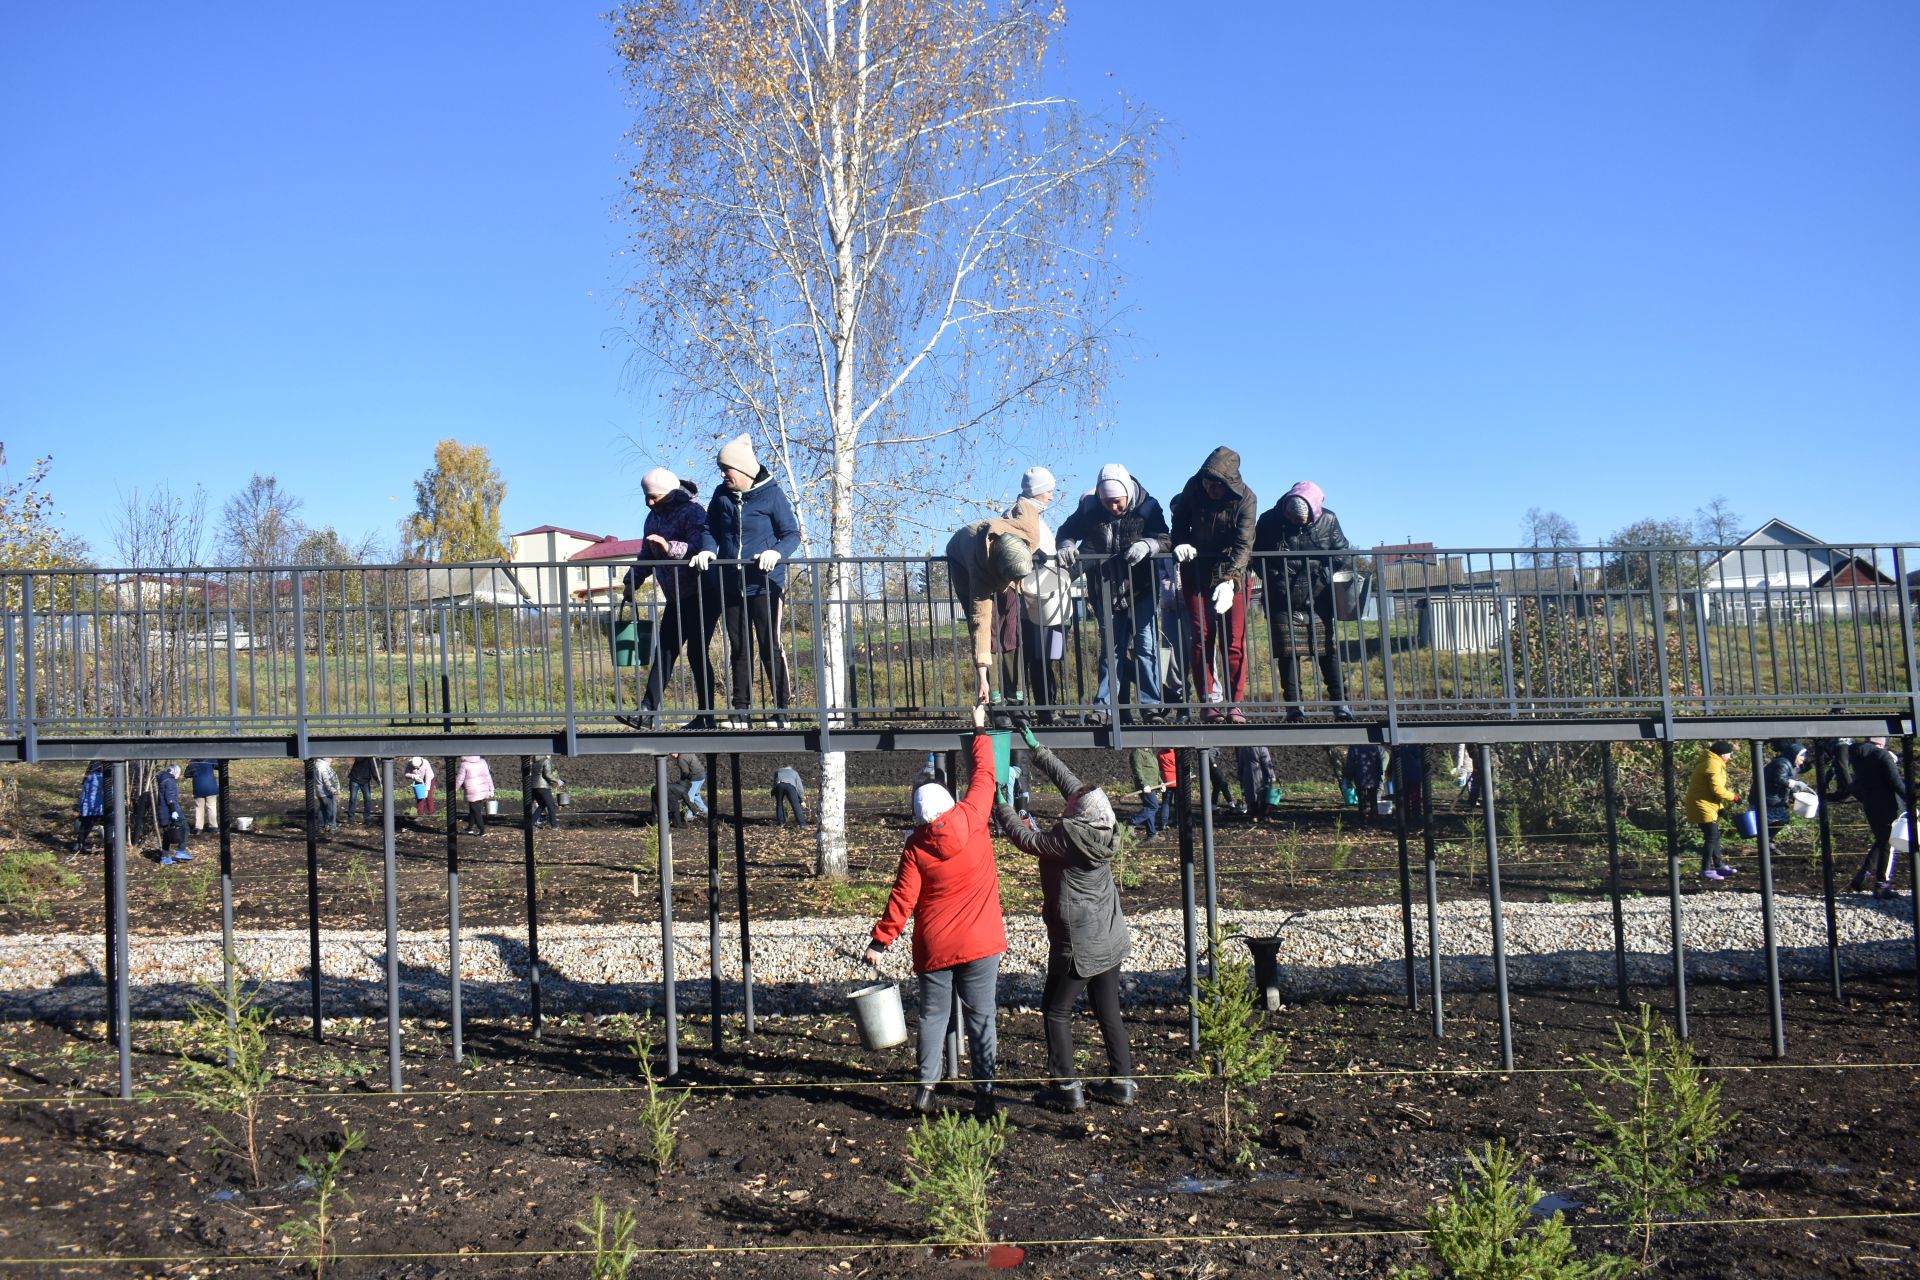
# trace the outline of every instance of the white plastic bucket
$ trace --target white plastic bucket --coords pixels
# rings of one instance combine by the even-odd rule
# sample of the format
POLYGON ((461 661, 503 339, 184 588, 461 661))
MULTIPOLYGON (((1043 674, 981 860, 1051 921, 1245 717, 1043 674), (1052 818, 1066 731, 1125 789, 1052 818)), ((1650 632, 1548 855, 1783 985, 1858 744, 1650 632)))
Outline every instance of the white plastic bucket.
POLYGON ((897 985, 889 981, 860 987, 850 993, 849 999, 852 1012, 863 1046, 869 1050, 885 1050, 905 1043, 908 1037, 902 1002, 897 985))
POLYGON ((255 820, 249 816, 239 816, 234 819, 234 829, 239 832, 251 832, 255 820))
POLYGON ((489 799, 485 801, 485 811, 488 816, 496 816, 499 811, 498 801, 495 799, 489 799))
POLYGON ((1900 814, 1893 824, 1891 836, 1891 848, 1897 853, 1909 853, 1912 845, 1910 812, 1900 814))
POLYGON ((1810 791, 1795 791, 1792 796, 1791 805, 1793 816, 1803 819, 1810 819, 1818 815, 1820 804, 1818 793, 1810 791))

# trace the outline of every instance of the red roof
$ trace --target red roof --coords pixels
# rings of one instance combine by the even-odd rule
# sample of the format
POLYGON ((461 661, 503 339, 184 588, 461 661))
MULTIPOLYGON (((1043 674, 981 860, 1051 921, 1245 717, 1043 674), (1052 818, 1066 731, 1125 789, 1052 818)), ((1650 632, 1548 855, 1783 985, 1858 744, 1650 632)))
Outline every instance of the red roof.
POLYGON ((609 537, 594 541, 594 545, 580 549, 569 557, 569 561, 595 561, 630 558, 638 559, 645 539, 617 539, 609 537))
POLYGON ((593 542, 600 542, 609 539, 612 535, 599 535, 552 525, 543 525, 538 527, 510 535, 515 538, 548 533, 557 533, 593 542))

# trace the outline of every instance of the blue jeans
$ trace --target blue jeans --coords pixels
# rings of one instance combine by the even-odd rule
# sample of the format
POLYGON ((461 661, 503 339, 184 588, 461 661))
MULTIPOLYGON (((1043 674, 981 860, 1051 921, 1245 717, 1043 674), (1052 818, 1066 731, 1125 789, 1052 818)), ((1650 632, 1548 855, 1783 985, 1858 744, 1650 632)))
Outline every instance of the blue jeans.
MULTIPOLYGON (((1150 607, 1136 610, 1115 610, 1112 616, 1112 635, 1119 652, 1115 662, 1120 684, 1120 703, 1132 702, 1136 689, 1140 705, 1152 706, 1160 704, 1159 653, 1158 623, 1155 610, 1150 607)), ((1106 632, 1101 633, 1100 673, 1095 702, 1109 706, 1113 701, 1109 686, 1106 632)))
POLYGON ((953 1010, 953 998, 956 987, 963 1006, 971 1080, 988 1083, 995 1079, 997 1066, 997 980, 1000 955, 993 955, 941 970, 918 975, 920 1005, 917 1051, 920 1084, 930 1087, 941 1080, 946 1037, 953 1010))
POLYGON ((1147 835, 1156 835, 1170 823, 1172 814, 1172 802, 1164 789, 1158 797, 1148 796, 1143 799, 1141 812, 1132 819, 1131 825, 1144 828, 1147 835))
POLYGON ((799 789, 789 784, 782 783, 774 785, 772 792, 776 808, 775 816, 777 825, 784 825, 784 813, 787 806, 792 808, 794 822, 799 825, 805 825, 807 821, 803 795, 799 789))
POLYGON ((706 783, 706 778, 702 777, 691 780, 687 786, 687 800, 689 805, 700 814, 704 816, 709 812, 708 808, 701 794, 706 783))
POLYGON ((349 780, 349 797, 346 807, 346 817, 350 822, 354 817, 356 800, 359 801, 361 814, 364 820, 371 821, 375 814, 373 802, 373 788, 371 783, 349 780))

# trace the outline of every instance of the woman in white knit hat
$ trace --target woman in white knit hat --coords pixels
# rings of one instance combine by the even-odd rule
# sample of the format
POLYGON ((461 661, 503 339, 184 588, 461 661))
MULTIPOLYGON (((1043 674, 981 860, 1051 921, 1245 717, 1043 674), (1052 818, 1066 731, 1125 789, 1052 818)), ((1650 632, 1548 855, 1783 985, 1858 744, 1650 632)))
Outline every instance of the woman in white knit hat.
POLYGON ((729 440, 717 453, 722 482, 708 507, 708 528, 716 548, 691 557, 693 568, 704 571, 718 560, 743 562, 722 566, 720 574, 725 624, 731 658, 731 698, 735 713, 729 727, 746 727, 746 710, 755 705, 752 686, 753 652, 757 648, 761 667, 771 685, 772 705, 782 710, 792 703, 787 658, 779 642, 786 572, 784 561, 800 549, 800 529, 788 498, 758 460, 748 434, 729 440))
POLYGON ((654 567, 649 561, 685 561, 715 550, 705 509, 696 502, 673 471, 657 466, 641 478, 649 513, 644 528, 641 562, 626 573, 627 599, 651 575, 658 581, 665 603, 660 620, 658 645, 641 702, 643 716, 649 716, 662 705, 665 687, 683 650, 700 715, 687 727, 699 729, 710 728, 715 683, 707 650, 721 611, 720 585, 715 570, 699 571, 690 564, 654 567))

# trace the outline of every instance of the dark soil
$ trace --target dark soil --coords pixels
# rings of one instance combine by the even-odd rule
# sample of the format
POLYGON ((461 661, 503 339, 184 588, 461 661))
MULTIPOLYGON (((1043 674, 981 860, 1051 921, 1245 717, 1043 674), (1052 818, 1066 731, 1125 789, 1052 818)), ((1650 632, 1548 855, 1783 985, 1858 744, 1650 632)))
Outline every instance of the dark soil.
MULTIPOLYGON (((106 1256, 154 1258, 119 1274, 265 1275, 286 1250, 281 1229, 302 1208, 295 1159, 325 1152, 347 1127, 366 1131, 366 1149, 347 1158, 335 1275, 418 1277, 517 1272, 584 1276, 583 1234, 572 1225, 596 1195, 638 1214, 637 1242, 646 1253, 633 1275, 950 1275, 984 1270, 913 1245, 926 1229, 886 1184, 901 1177, 907 1120, 904 1052, 861 1052, 845 1018, 767 1019, 745 1058, 701 1052, 710 1027, 690 1021, 682 1079, 699 1090, 680 1127, 680 1157, 661 1175, 645 1159, 635 1065, 615 1024, 574 1021, 532 1042, 519 1024, 470 1024, 468 1066, 453 1065, 435 1027, 409 1027, 408 1093, 385 1096, 384 1030, 378 1023, 335 1024, 328 1045, 276 1035, 276 1091, 263 1122, 263 1188, 249 1188, 244 1164, 210 1146, 203 1117, 175 1097, 177 1024, 137 1024, 135 1071, 152 1100, 112 1102, 113 1057, 94 1026, 8 1025, 0 1111, 0 1259, 71 1259, 12 1268, 13 1275, 95 1274, 106 1256), (519 1256, 456 1258, 459 1250, 519 1256)), ((1522 1073, 1436 1074, 1433 1069, 1487 1067, 1497 1035, 1487 998, 1451 999, 1447 1039, 1429 1040, 1426 1018, 1377 997, 1291 1007, 1267 1019, 1292 1045, 1286 1074, 1257 1090, 1255 1167, 1239 1170, 1218 1149, 1215 1093, 1165 1078, 1185 1065, 1183 1011, 1130 1012, 1143 1086, 1139 1105, 1060 1117, 1033 1107, 1030 1084, 1004 1084, 1013 1125, 991 1196, 994 1235, 1029 1245, 1025 1274, 1059 1276, 1375 1276, 1425 1257, 1411 1236, 1426 1209, 1482 1143, 1502 1136, 1523 1151, 1543 1188, 1580 1203, 1591 1179, 1573 1144, 1588 1129, 1567 1068, 1606 1047, 1617 1010, 1597 996, 1519 995, 1512 1008, 1522 1073)), ((1692 993, 1695 1044, 1741 1114, 1721 1163, 1740 1185, 1716 1195, 1703 1223, 1659 1231, 1657 1274, 1700 1278, 1912 1273, 1920 1219, 1870 1216, 1919 1211, 1911 979, 1855 983, 1849 1010, 1812 988, 1787 990, 1791 1062, 1825 1069, 1768 1070, 1766 1020, 1758 991, 1702 986, 1692 993)), ((1032 1075, 1043 1058, 1035 1014, 1002 1015, 1002 1079, 1032 1075)), ((1590 1211, 1573 1213, 1582 1251, 1626 1249, 1625 1237, 1590 1211)))
MULTIPOLYGON (((1303 748, 1280 753, 1287 795, 1279 817, 1259 824, 1223 810, 1215 824, 1219 890, 1224 907, 1301 909, 1398 901, 1398 845, 1392 817, 1361 829, 1355 810, 1342 807, 1326 756, 1303 748)), ((742 756, 743 829, 754 917, 879 913, 908 827, 907 788, 925 758, 915 752, 853 756, 849 811, 850 879, 841 882, 814 876, 813 831, 774 827, 768 787, 773 769, 790 762, 812 777, 812 758, 742 756)), ((560 763, 576 797, 559 831, 536 834, 541 920, 554 923, 628 921, 648 913, 658 888, 648 766, 633 758, 590 757, 560 763)), ((306 847, 299 772, 294 766, 250 763, 234 767, 234 811, 255 816, 260 829, 233 837, 237 923, 243 930, 306 926, 306 847)), ((492 762, 507 796, 485 839, 459 836, 463 920, 475 927, 523 927, 527 911, 516 759, 492 762)), ((218 928, 217 839, 208 832, 194 840, 191 866, 159 868, 157 839, 149 836, 129 876, 131 925, 135 932, 211 931, 218 928)), ((1605 895, 1607 882, 1606 840, 1600 829, 1545 834, 1506 829, 1501 834, 1503 889, 1514 901, 1605 895)), ((319 918, 326 928, 380 928, 382 849, 378 825, 350 824, 318 845, 319 918)), ((413 821, 411 795, 398 800, 401 927, 442 928, 446 913, 446 796, 432 826, 413 821)), ((98 932, 104 915, 99 837, 90 855, 61 855, 81 882, 34 905, 0 906, 0 930, 98 932)), ((1476 819, 1449 782, 1436 790, 1435 840, 1442 898, 1485 897, 1486 854, 1476 819)), ((20 771, 23 844, 28 848, 67 848, 77 766, 38 766, 20 771)), ((1124 890, 1129 913, 1179 906, 1180 852, 1176 833, 1141 845, 1132 863, 1139 879, 1124 890)), ((705 917, 709 837, 704 819, 675 831, 676 916, 705 917)), ((1775 878, 1782 893, 1819 893, 1822 883, 1814 823, 1789 827, 1775 854, 1775 878)), ((1664 833, 1626 828, 1622 884, 1627 894, 1666 895, 1664 833)), ((724 757, 707 795, 724 814, 717 833, 725 911, 734 914, 734 836, 724 757)), ((1856 805, 1841 805, 1833 813, 1836 871, 1842 889, 1867 841, 1856 805)), ((1113 753, 1068 753, 1072 767, 1120 792, 1132 786, 1125 759, 1113 753)), ((1038 912, 1037 886, 1016 858, 1006 860, 1002 891, 1007 911, 1038 912)), ((1034 796, 1034 814, 1044 822, 1058 812, 1059 798, 1044 790, 1034 796)), ((1417 829, 1408 838, 1417 895, 1424 848, 1417 829)), ((1686 891, 1704 893, 1694 857, 1688 855, 1686 891)), ((1750 865, 1752 844, 1729 838, 1730 855, 1750 865)))

